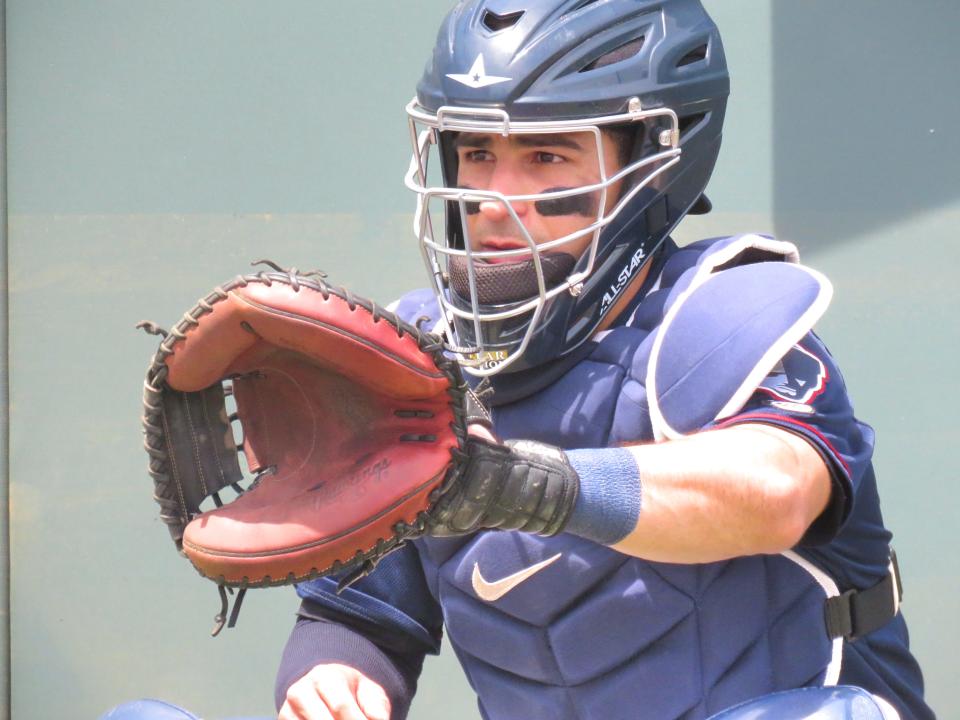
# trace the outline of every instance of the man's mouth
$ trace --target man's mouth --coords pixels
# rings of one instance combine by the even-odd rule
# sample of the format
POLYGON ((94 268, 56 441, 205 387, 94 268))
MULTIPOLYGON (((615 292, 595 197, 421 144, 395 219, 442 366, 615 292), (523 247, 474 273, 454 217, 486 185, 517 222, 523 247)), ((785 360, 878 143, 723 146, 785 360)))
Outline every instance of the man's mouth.
POLYGON ((477 258, 478 261, 490 264, 516 263, 530 260, 532 256, 528 244, 522 241, 510 238, 485 238, 479 245, 478 252, 494 252, 501 253, 505 251, 516 251, 523 250, 526 252, 517 252, 513 254, 502 256, 482 258, 477 258))

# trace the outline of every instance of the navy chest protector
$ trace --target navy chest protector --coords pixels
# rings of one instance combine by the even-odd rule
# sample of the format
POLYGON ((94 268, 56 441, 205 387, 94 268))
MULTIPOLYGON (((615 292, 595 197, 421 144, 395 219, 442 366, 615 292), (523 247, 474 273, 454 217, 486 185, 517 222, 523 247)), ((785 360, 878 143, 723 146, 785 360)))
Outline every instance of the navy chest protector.
MULTIPOLYGON (((418 543, 429 586, 442 605, 447 633, 478 696, 484 716, 492 719, 655 718, 702 718, 738 702, 780 689, 837 683, 843 640, 830 640, 824 626, 824 598, 838 593, 831 579, 797 555, 755 556, 697 566, 646 562, 564 533, 552 539, 517 533, 484 532, 465 539, 425 539, 418 543)), ((830 284, 818 274, 798 265, 793 245, 751 235, 701 242, 678 251, 664 264, 657 285, 642 301, 625 324, 599 336, 586 356, 547 387, 494 408, 495 427, 502 438, 534 438, 566 448, 598 447, 679 437, 737 413, 780 358, 811 329, 830 301, 830 284)))

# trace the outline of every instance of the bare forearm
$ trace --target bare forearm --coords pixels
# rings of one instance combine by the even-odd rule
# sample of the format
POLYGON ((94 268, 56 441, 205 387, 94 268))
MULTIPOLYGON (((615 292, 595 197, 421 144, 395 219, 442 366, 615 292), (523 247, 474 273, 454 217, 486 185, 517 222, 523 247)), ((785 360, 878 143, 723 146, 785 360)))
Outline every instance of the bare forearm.
POLYGON ((464 534, 485 528, 509 529, 548 535, 564 531, 647 560, 686 563, 708 562, 746 555, 780 552, 797 544, 830 500, 831 478, 824 459, 805 439, 777 427, 751 424, 700 433, 680 440, 621 448, 584 448, 565 453, 558 448, 533 441, 509 441, 506 445, 479 439, 471 441, 458 484, 433 508, 430 533, 443 536, 464 534))
POLYGON ((806 441, 780 429, 758 425, 745 425, 697 434, 680 440, 629 447, 639 466, 642 488, 642 508, 633 531, 613 546, 619 551, 654 561, 690 563, 715 561, 743 555, 780 552, 796 544, 812 521, 823 511, 830 497, 830 477, 822 458, 806 441))

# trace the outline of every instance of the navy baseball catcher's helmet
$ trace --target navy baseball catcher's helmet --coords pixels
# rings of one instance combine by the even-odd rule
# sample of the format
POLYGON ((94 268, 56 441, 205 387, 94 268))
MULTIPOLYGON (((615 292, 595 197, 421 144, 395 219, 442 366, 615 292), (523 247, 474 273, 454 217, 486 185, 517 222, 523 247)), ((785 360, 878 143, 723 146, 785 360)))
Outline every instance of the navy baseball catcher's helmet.
POLYGON ((452 9, 442 24, 434 50, 407 110, 415 153, 405 183, 418 194, 415 229, 443 315, 442 325, 452 348, 467 371, 480 376, 536 366, 568 353, 588 339, 678 222, 689 212, 705 212, 710 206, 703 194, 718 153, 729 82, 719 31, 698 0, 465 0, 452 9), (533 135, 551 135, 574 132, 596 146, 596 181, 584 186, 539 188, 535 194, 506 195, 493 189, 472 188, 458 184, 458 138, 533 135), (472 244, 467 219, 485 203, 499 203, 516 226, 514 247, 499 249, 472 244), (531 203, 541 215, 586 214, 582 229, 560 237, 534 240, 515 210, 516 203, 531 203), (604 143, 616 142, 620 167, 606 168, 604 143))

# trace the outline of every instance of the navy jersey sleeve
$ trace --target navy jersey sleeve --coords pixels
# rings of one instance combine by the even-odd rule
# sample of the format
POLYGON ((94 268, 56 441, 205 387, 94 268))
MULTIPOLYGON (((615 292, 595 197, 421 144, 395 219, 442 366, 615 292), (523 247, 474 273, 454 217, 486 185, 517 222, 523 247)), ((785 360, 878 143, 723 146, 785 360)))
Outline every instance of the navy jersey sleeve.
POLYGON ((297 585, 297 592, 302 600, 297 622, 286 646, 277 677, 275 692, 277 707, 281 706, 289 686, 316 665, 322 663, 342 663, 360 670, 384 687, 394 708, 394 717, 402 717, 413 695, 424 657, 428 653, 435 654, 439 651, 442 629, 442 616, 439 606, 429 592, 415 547, 407 545, 382 559, 374 572, 338 594, 336 577, 322 578, 297 585))
POLYGON ((843 379, 834 361, 820 340, 812 332, 789 351, 760 385, 738 414, 720 423, 720 427, 751 422, 774 425, 804 437, 822 456, 830 471, 833 487, 830 501, 826 509, 808 530, 801 543, 806 546, 821 545, 833 539, 850 516, 858 487, 868 470, 873 450, 874 438, 872 429, 856 419, 843 379))

